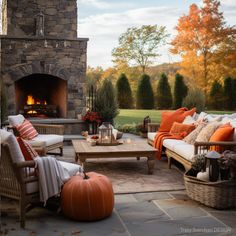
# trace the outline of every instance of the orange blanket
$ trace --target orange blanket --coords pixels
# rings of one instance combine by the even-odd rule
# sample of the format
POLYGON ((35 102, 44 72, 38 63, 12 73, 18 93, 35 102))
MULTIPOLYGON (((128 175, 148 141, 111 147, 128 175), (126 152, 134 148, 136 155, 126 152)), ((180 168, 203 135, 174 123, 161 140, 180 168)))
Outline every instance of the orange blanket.
POLYGON ((184 138, 183 137, 181 134, 174 134, 176 135, 171 134, 168 132, 157 132, 157 133, 154 139, 154 144, 153 146, 158 150, 157 153, 157 159, 160 160, 161 158, 163 143, 164 140, 167 139, 176 139, 180 140, 184 138))

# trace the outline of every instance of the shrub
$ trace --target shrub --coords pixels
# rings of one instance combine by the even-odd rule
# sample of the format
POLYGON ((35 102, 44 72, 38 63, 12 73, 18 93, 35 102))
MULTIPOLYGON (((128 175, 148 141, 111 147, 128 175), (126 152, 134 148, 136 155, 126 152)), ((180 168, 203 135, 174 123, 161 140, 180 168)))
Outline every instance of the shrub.
POLYGON ((213 109, 221 109, 223 104, 222 101, 223 103, 223 88, 221 84, 217 81, 215 80, 212 84, 209 96, 209 106, 213 109))
POLYGON ((133 124, 128 124, 120 125, 116 125, 116 128, 120 131, 126 133, 139 134, 139 133, 137 129, 137 125, 135 123, 133 124))
POLYGON ((224 90, 223 88, 224 92, 223 91, 224 95, 224 108, 228 110, 232 110, 233 108, 234 95, 233 93, 232 78, 230 77, 228 77, 224 79, 224 90))
POLYGON ((181 107, 182 105, 183 99, 187 96, 188 90, 188 88, 184 82, 183 76, 177 73, 175 76, 174 93, 174 108, 177 109, 181 107))
POLYGON ((113 124, 113 120, 119 112, 118 109, 118 105, 116 97, 116 92, 114 87, 109 79, 105 79, 102 84, 102 86, 98 89, 97 94, 97 98, 95 104, 96 110, 99 114, 101 118, 102 121, 112 122, 113 124))
POLYGON ((205 107, 205 97, 204 93, 201 89, 195 88, 194 89, 190 89, 187 96, 184 98, 182 106, 187 107, 189 109, 193 109, 191 108, 196 107, 198 113, 199 112, 204 111, 205 107))
MULTIPOLYGON (((232 90, 235 91, 236 91, 236 81, 235 77, 232 81, 232 90)), ((233 96, 233 105, 232 103, 233 106, 233 110, 236 110, 236 96, 233 96)))
POLYGON ((154 99, 153 90, 150 82, 150 78, 148 75, 144 74, 143 74, 140 79, 137 90, 137 103, 136 105, 138 109, 153 109, 154 107, 154 99))
POLYGON ((168 82, 168 77, 163 73, 161 76, 161 78, 157 86, 157 107, 160 109, 168 109, 172 107, 172 97, 171 90, 170 86, 168 82))
POLYGON ((132 93, 129 82, 125 74, 123 73, 122 73, 117 81, 116 85, 117 93, 117 97, 119 108, 127 109, 132 108, 133 108, 133 100, 132 93))

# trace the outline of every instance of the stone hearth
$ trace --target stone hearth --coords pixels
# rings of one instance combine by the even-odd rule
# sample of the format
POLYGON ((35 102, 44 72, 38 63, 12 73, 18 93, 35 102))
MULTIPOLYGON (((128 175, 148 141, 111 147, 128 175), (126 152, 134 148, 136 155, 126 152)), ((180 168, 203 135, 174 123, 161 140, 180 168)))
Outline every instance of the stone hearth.
POLYGON ((3 35, 0 36, 1 60, 1 79, 7 99, 8 114, 14 114, 23 113, 26 103, 28 95, 39 96, 37 99, 45 98, 49 105, 56 107, 57 111, 57 117, 66 118, 75 118, 82 112, 86 105, 85 92, 85 81, 87 61, 87 38, 77 38, 77 5, 76 0, 55 0, 51 1, 41 0, 23 0, 19 1, 11 0, 7 0, 7 6, 3 10, 3 35))

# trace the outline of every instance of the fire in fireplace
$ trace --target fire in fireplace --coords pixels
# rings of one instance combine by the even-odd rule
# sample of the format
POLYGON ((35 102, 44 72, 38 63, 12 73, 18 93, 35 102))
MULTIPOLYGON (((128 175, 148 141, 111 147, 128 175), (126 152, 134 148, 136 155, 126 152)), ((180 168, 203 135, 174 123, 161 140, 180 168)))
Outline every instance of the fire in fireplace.
POLYGON ((18 113, 24 114, 26 117, 29 116, 45 118, 52 117, 56 118, 59 117, 63 118, 66 117, 67 92, 67 85, 66 81, 57 77, 45 74, 33 74, 20 79, 15 82, 16 102, 18 113))
POLYGON ((34 98, 34 96, 32 95, 28 95, 27 98, 26 103, 24 106, 24 110, 23 114, 26 116, 34 116, 43 118, 52 117, 56 117, 58 116, 57 111, 57 107, 54 105, 48 105, 46 100, 43 100, 38 98, 34 98))
POLYGON ((47 104, 46 100, 42 100, 35 98, 31 95, 28 95, 27 98, 26 104, 29 105, 41 104, 42 105, 47 105, 47 104))

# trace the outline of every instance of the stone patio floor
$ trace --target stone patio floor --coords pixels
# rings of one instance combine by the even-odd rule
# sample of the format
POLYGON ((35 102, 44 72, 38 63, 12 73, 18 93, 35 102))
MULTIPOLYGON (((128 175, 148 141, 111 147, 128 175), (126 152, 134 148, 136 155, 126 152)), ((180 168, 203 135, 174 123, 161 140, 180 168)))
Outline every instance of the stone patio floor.
POLYGON ((197 203, 188 198, 185 191, 153 192, 146 193, 120 194, 115 194, 115 206, 112 214, 109 218, 95 222, 78 222, 68 219, 61 213, 56 213, 55 209, 49 209, 37 207, 27 213, 26 229, 24 230, 19 227, 18 215, 16 211, 17 202, 1 199, 0 235, 19 236, 23 235, 30 236, 42 235, 43 236, 63 236, 67 235, 86 236, 147 236, 198 235, 236 235, 236 209, 232 210, 216 210, 197 203))

